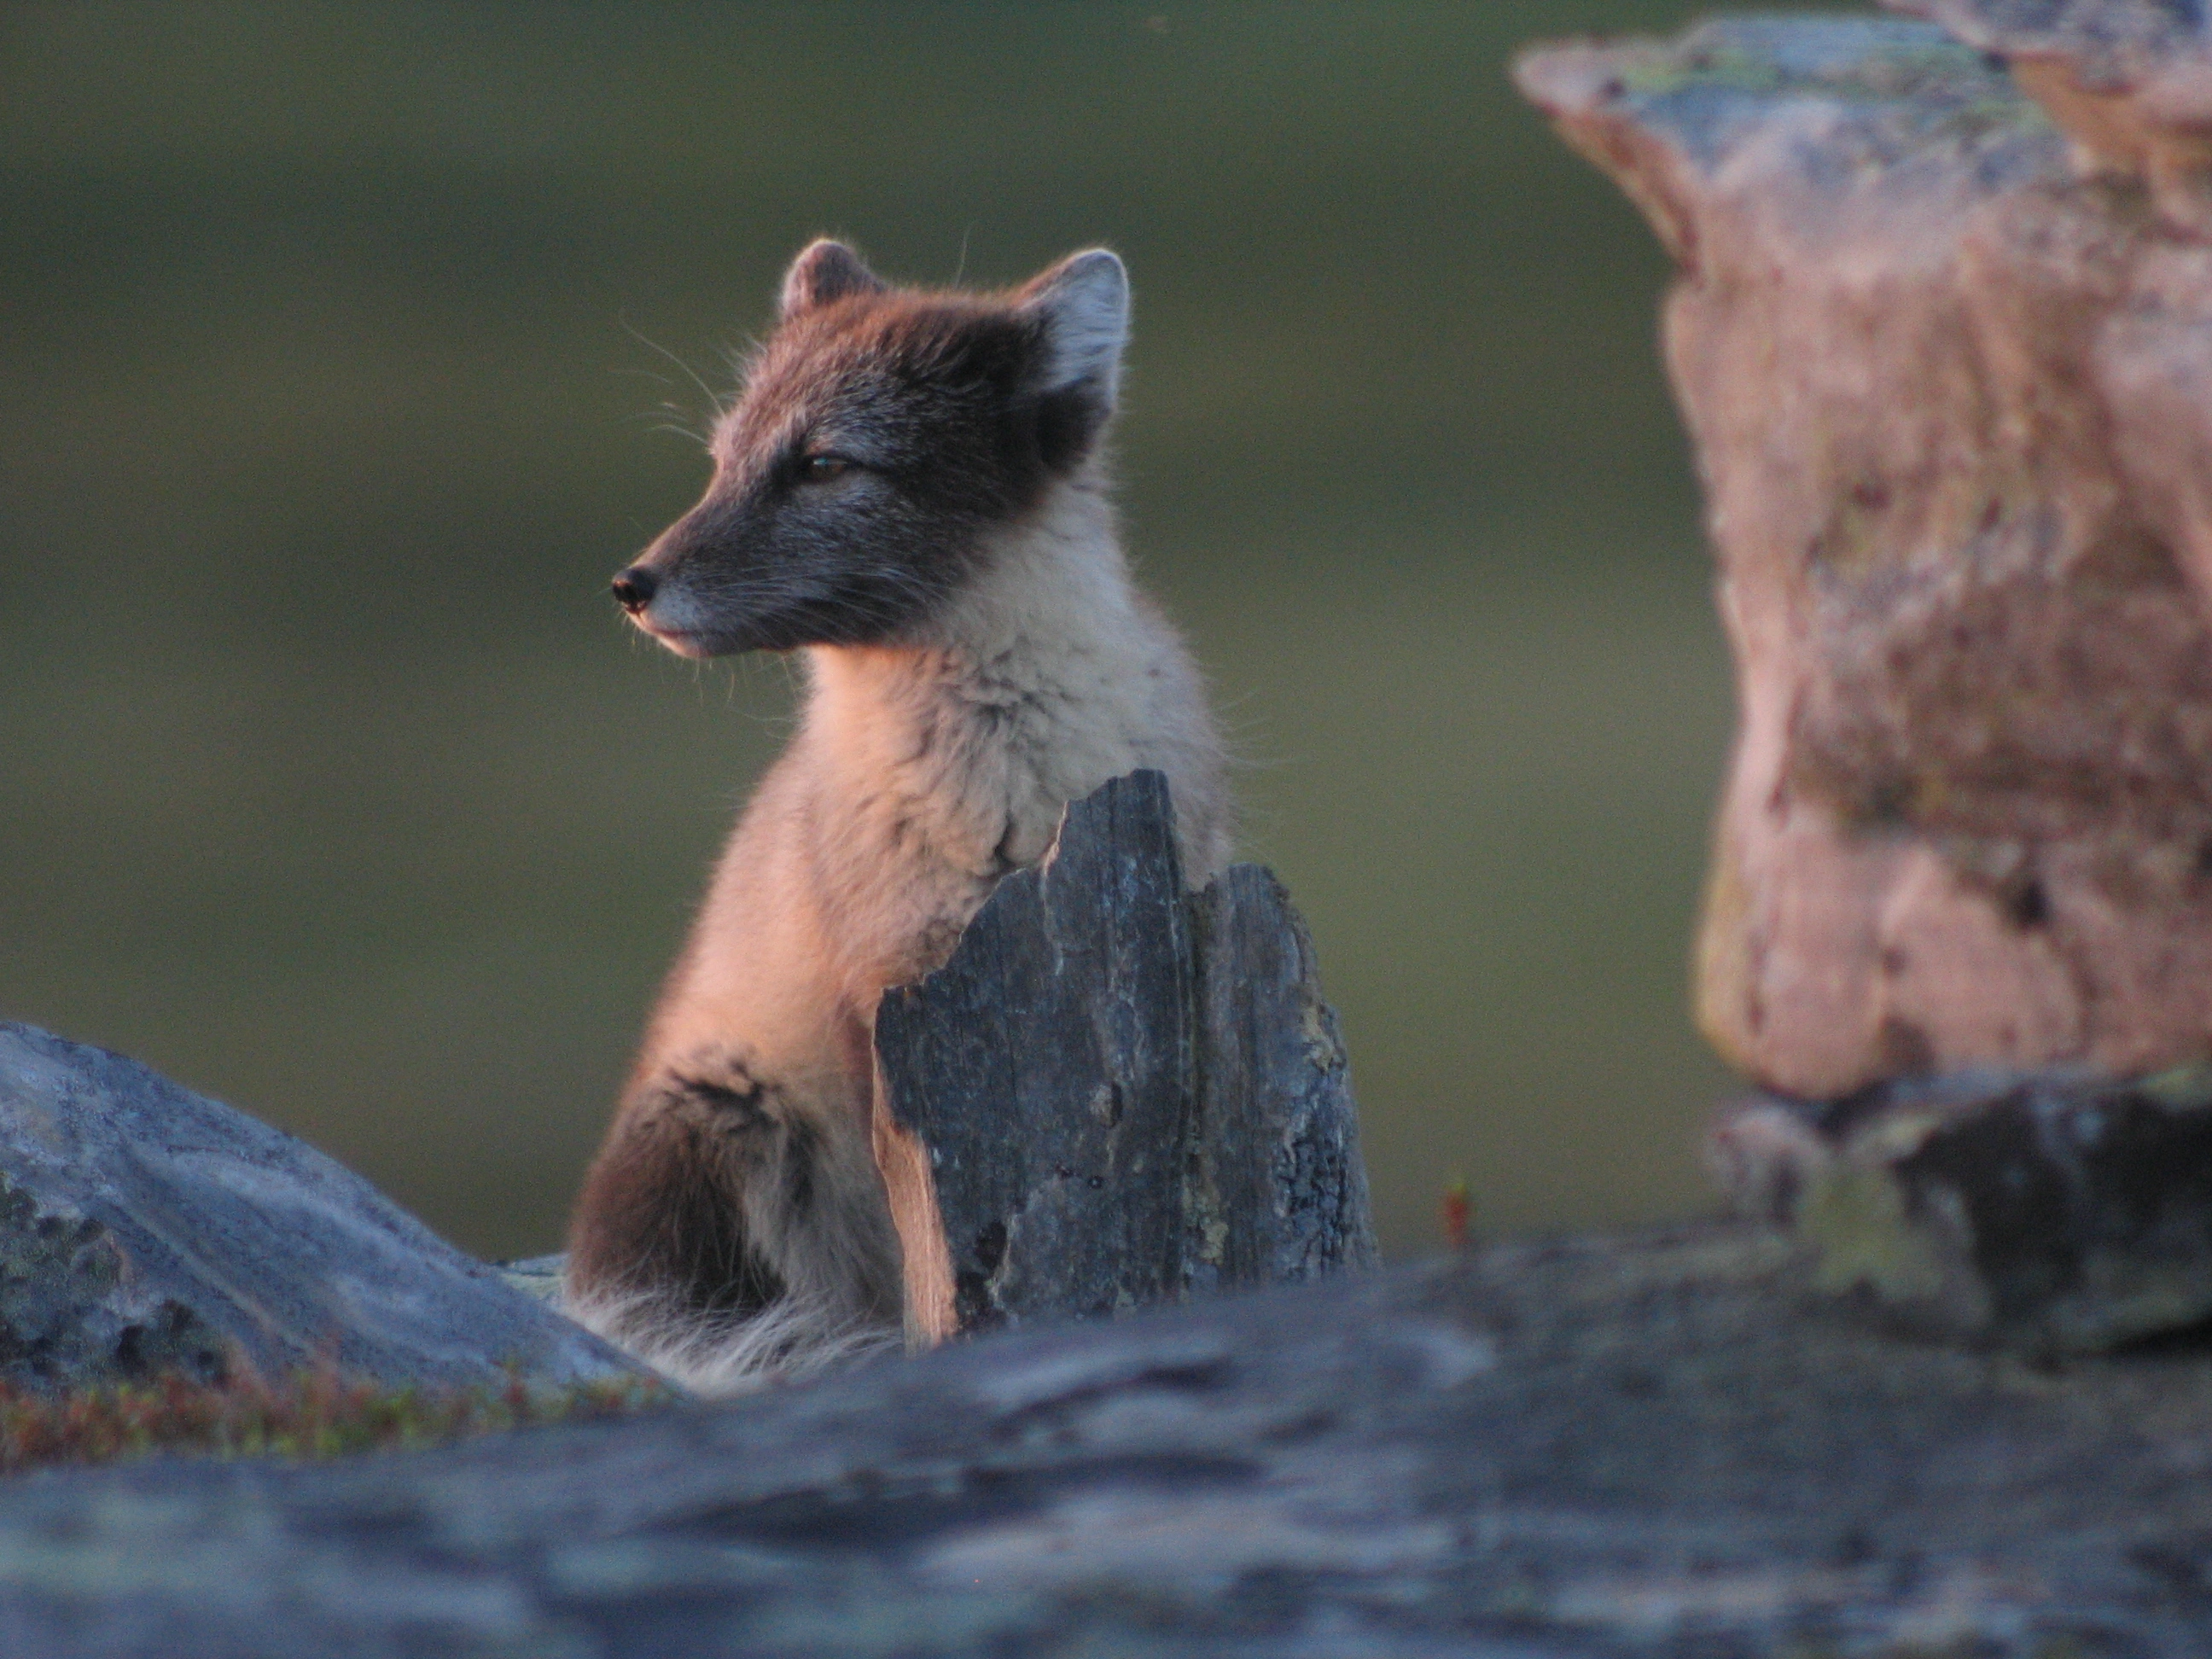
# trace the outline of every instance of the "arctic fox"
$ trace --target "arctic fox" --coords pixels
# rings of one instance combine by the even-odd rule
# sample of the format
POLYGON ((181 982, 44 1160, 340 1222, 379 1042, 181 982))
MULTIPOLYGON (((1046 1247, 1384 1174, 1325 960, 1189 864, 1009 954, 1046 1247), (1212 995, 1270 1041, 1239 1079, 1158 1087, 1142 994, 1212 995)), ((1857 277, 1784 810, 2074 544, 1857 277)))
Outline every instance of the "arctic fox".
POLYGON ((845 245, 822 240, 801 252, 784 278, 778 322, 712 437, 714 474, 703 498, 613 580, 613 594, 642 630, 686 657, 760 650, 800 653, 807 687, 797 732, 741 816, 653 1017, 608 1135, 586 1177, 572 1223, 566 1301, 583 1321, 696 1389, 729 1393, 899 1340, 902 1256, 872 1147, 873 1015, 883 991, 939 967, 996 882, 1046 856, 1065 805, 1132 769, 1157 768, 1170 778, 1188 878, 1201 883, 1224 866, 1231 848, 1222 750, 1200 680, 1176 635, 1133 585, 1119 542, 1102 452, 1127 331, 1127 283, 1121 261, 1104 249, 1076 253, 1011 293, 982 295, 889 288, 845 245))

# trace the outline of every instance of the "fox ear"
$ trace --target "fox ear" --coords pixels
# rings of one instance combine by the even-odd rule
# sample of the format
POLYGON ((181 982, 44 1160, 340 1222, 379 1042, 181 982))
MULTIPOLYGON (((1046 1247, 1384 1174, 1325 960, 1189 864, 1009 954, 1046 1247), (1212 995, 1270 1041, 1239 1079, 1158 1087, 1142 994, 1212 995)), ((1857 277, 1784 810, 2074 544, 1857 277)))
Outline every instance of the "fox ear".
POLYGON ((799 252, 786 273, 781 293, 780 317, 787 320, 821 306, 853 295, 881 293, 886 286, 849 246, 834 240, 820 238, 799 252))
POLYGON ((1127 333, 1130 292, 1125 267, 1116 254, 1102 248, 1079 252, 1044 271, 1019 291, 1018 309, 1041 320, 1045 348, 1038 388, 1046 393, 1076 392, 1095 404, 1100 420, 1114 410, 1121 357, 1127 333))

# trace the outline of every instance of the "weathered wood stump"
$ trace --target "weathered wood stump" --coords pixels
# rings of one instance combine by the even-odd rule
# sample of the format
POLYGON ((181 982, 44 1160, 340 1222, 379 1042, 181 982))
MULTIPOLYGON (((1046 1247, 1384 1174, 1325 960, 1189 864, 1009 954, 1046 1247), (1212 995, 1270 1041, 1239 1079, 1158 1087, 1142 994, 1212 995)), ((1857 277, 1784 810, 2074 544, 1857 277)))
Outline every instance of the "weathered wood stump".
POLYGON ((1237 866, 1197 895, 1185 891, 1165 778, 1148 770, 1115 781, 1067 810, 1054 853, 1042 868, 1008 877, 969 925, 945 969, 885 998, 878 1013, 878 1154, 907 1255, 909 1321, 928 1339, 1047 1316, 1095 1316, 1225 1285, 1300 1280, 1375 1262, 1375 1246, 1345 1054, 1333 1013, 1321 999, 1310 940, 1278 881, 1259 866, 1237 866))

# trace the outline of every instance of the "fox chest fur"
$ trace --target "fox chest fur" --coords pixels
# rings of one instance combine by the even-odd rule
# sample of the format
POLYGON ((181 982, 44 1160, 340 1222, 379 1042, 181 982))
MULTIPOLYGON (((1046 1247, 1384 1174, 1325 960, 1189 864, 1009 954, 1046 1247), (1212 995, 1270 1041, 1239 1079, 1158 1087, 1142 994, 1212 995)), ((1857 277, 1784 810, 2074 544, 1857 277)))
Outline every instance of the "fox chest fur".
POLYGON ((617 597, 645 631, 687 656, 766 648, 803 655, 807 688, 797 732, 741 815, 580 1200, 571 1237, 568 1302, 586 1321, 696 1386, 725 1389, 810 1368, 896 1333, 900 1256, 871 1150, 872 1013, 884 990, 937 967, 999 878, 1046 855, 1066 803, 1139 766, 1165 772, 1177 804, 1186 870, 1203 881, 1230 852, 1220 748, 1199 678, 1176 635, 1130 581, 1098 453, 1114 403, 1127 316, 1127 280, 1112 254, 1081 253, 1008 295, 927 294, 887 289, 840 244, 816 243, 787 276, 781 322, 715 435, 716 477, 703 499, 615 580, 617 597))

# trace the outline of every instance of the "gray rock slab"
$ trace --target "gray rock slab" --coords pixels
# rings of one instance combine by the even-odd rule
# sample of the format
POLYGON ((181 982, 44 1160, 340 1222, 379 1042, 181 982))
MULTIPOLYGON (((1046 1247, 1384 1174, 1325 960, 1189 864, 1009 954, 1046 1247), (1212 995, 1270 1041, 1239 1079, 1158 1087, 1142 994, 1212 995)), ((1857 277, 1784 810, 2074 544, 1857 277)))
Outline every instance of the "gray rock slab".
POLYGON ((1414 1659, 1604 1656, 2195 1659, 2212 1646, 2212 1358, 2202 1347, 2040 1365, 1880 1335, 1808 1301, 1787 1240, 1758 1227, 1701 1227, 1498 1249, 1467 1261, 1349 1277, 1108 1321, 1013 1331, 753 1399, 314 1468, 182 1462, 21 1477, 0 1489, 0 1650, 16 1659, 385 1655, 744 1656, 1414 1659))
POLYGON ((243 1113, 185 1090, 130 1059, 20 1024, 0 1024, 0 1377, 20 1386, 57 1388, 136 1378, 173 1368, 212 1381, 241 1361, 269 1377, 323 1361, 386 1383, 476 1384, 499 1379, 507 1370, 551 1384, 637 1375, 631 1361, 465 1255, 328 1157, 243 1113))
POLYGON ((1186 902, 1194 955, 1199 1046, 1194 1155, 1186 1176, 1184 1271, 1192 1289, 1300 1282, 1345 1269, 1372 1268, 1379 1261, 1347 1056, 1334 1011, 1322 997, 1318 961, 1310 936, 1282 882, 1263 866, 1235 865, 1186 902))

